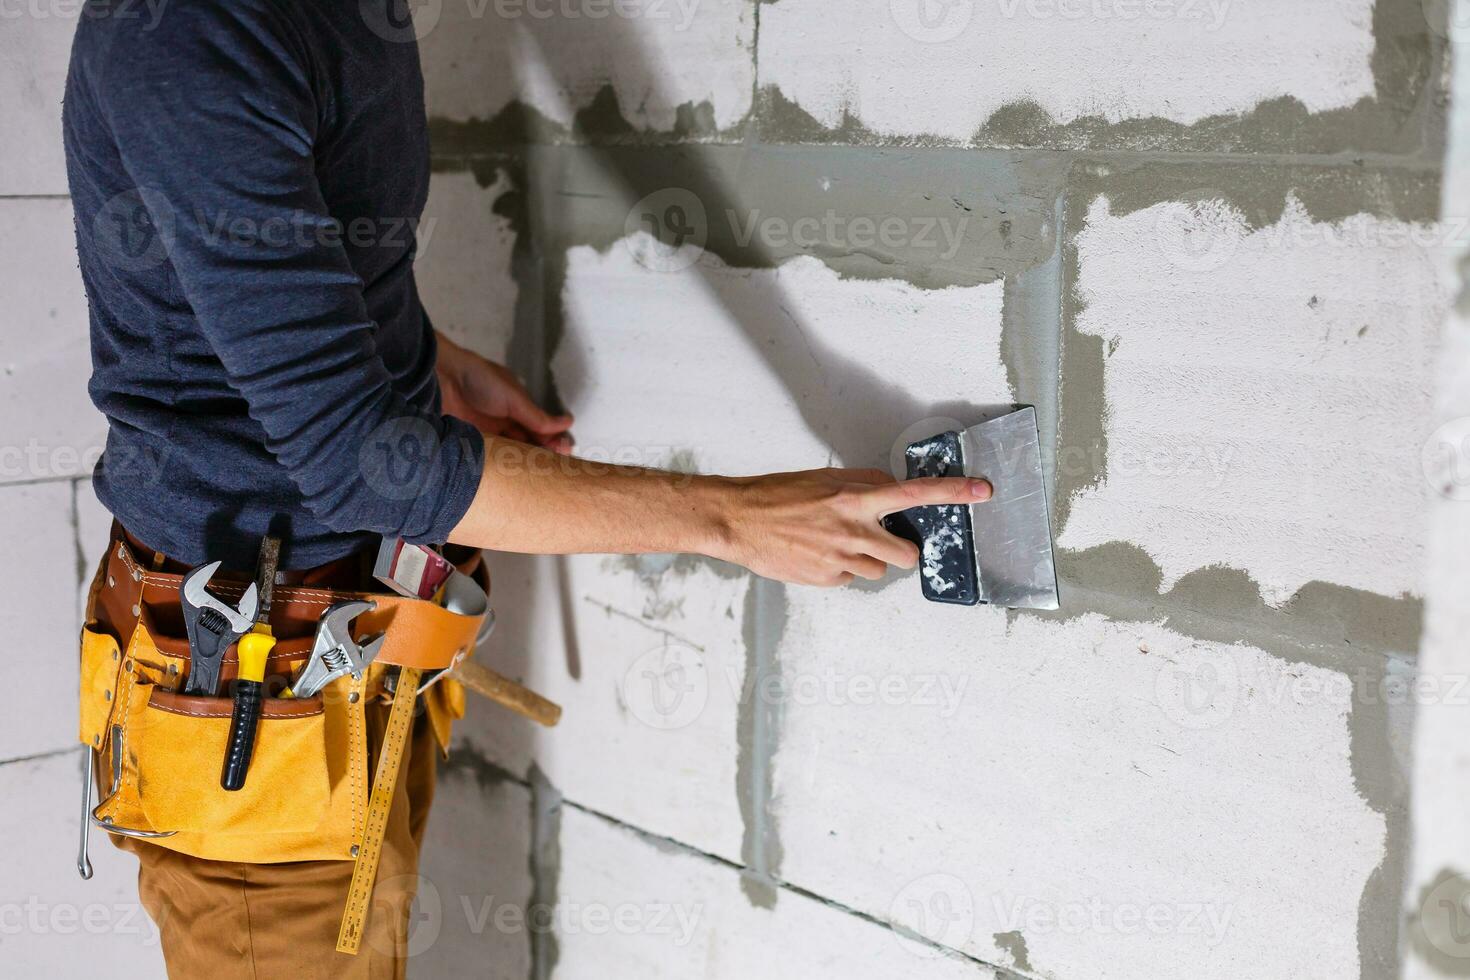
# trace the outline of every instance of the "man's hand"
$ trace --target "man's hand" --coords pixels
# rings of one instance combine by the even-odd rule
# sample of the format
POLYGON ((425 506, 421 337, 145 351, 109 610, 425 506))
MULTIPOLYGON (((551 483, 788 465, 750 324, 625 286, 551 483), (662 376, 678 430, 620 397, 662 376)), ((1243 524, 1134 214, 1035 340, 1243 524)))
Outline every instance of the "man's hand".
POLYGON ((573 442, 569 429, 574 419, 569 415, 551 416, 538 407, 518 380, 506 368, 457 345, 436 330, 439 351, 436 368, 443 396, 443 411, 473 424, 488 436, 498 436, 546 448, 562 454, 570 452, 573 442))
POLYGON ((734 489, 723 506, 726 544, 720 555, 766 577, 794 583, 824 586, 846 585, 856 577, 881 580, 890 564, 913 569, 920 554, 915 544, 891 534, 878 522, 888 514, 922 505, 976 503, 990 499, 992 487, 983 480, 960 478, 925 478, 899 483, 883 470, 827 469, 774 475, 730 481, 734 489))

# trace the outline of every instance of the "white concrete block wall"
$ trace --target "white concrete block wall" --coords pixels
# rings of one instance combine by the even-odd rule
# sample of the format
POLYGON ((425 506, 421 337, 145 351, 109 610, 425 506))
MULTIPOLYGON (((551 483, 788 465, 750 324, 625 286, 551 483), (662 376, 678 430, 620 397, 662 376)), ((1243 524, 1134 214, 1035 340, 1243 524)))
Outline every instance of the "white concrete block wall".
MULTIPOLYGON (((1062 624, 926 606, 909 580, 880 591, 787 589, 787 625, 775 655, 782 686, 770 815, 781 853, 778 878, 883 920, 900 921, 919 890, 920 906, 965 901, 972 913, 959 933, 948 919, 904 923, 989 963, 1061 976, 1350 975, 1358 963, 1358 903, 1387 846, 1385 818, 1362 798, 1350 760, 1352 696, 1346 676, 1243 646, 1204 642, 1158 626, 1089 616, 1062 624), (1254 800, 1244 824, 1236 800, 1254 800)), ((1094 210, 1078 242, 1083 332, 1106 334, 1109 453, 1122 484, 1108 513, 1095 510, 1111 483, 1081 495, 1060 546, 1077 549, 1130 537, 1162 558, 1166 589, 1184 573, 1220 563, 1249 571, 1277 604, 1317 578, 1392 596, 1416 591, 1424 488, 1416 450, 1405 454, 1400 436, 1425 409, 1437 318, 1447 299, 1433 260, 1434 230, 1371 222, 1362 243, 1294 247, 1285 228, 1256 246, 1239 228, 1227 262, 1170 273, 1154 240, 1165 206, 1117 219, 1131 230, 1112 234, 1105 210, 1094 210), (1125 461, 1157 451, 1159 431, 1198 446, 1203 475, 1240 481, 1211 490, 1125 461), (1381 495, 1353 494, 1350 475, 1372 472, 1381 495), (1357 509, 1356 534, 1330 534, 1328 525, 1357 509), (1300 536, 1272 539, 1270 516, 1300 536), (1320 445, 1321 473, 1300 462, 1320 445)), ((568 254, 564 336, 554 365, 560 392, 580 418, 581 450, 594 454, 662 438, 649 457, 686 453, 705 471, 739 472, 823 463, 823 441, 804 424, 802 409, 831 392, 783 384, 782 366, 809 350, 839 350, 934 400, 1008 401, 999 285, 937 291, 840 279, 810 259, 767 270, 730 269, 714 257, 671 256, 636 238, 568 254), (778 312, 794 324, 788 348, 763 357, 744 338, 739 324, 778 312), (936 369, 932 354, 965 351, 936 369)), ((709 598, 698 579, 630 575, 621 564, 601 562, 647 610, 709 598)), ((654 787, 682 778, 682 768, 579 740, 607 783, 630 777, 654 787)), ((703 838, 670 831, 670 816, 623 806, 605 813, 725 857, 703 838)), ((600 712, 596 687, 551 681, 558 692, 574 688, 572 714, 600 712)), ((600 788, 553 779, 569 798, 599 810, 600 788)), ((554 733, 536 738, 537 752, 559 743, 554 733)), ((587 589, 578 573, 568 593, 580 600, 587 589)), ((880 454, 887 429, 871 419, 880 454)), ((579 637, 582 663, 599 655, 579 637)))
POLYGON ((672 254, 640 232, 600 253, 585 247, 571 251, 564 300, 568 327, 553 362, 560 393, 583 418, 577 429, 582 449, 612 454, 625 447, 655 447, 641 462, 657 465, 661 453, 679 453, 702 472, 735 475, 826 465, 887 466, 894 438, 916 420, 884 413, 891 402, 855 386, 849 391, 835 385, 823 366, 837 356, 847 357, 909 396, 935 405, 958 400, 987 404, 1009 403, 1013 397, 1000 356, 1002 283, 925 291, 896 280, 867 281, 844 278, 813 258, 802 257, 770 270, 730 269, 716 256, 691 249, 672 254), (868 458, 845 460, 832 458, 829 432, 813 430, 807 415, 866 435, 868 458), (758 350, 741 326, 789 324, 758 350))
POLYGON ((0 525, 11 559, 0 565, 0 593, 7 597, 0 609, 0 628, 13 644, 6 658, 17 677, 18 696, 0 730, 0 761, 56 753, 77 745, 77 637, 80 624, 75 599, 78 576, 73 513, 73 486, 67 481, 54 481, 0 488, 0 525))
MULTIPOLYGON (((507 976, 973 976, 1213 978, 1386 976, 1375 880, 1404 845, 1402 801, 1364 783, 1365 757, 1392 756, 1392 736, 1346 680, 1397 669, 1354 636, 1293 636, 1286 656, 1271 634, 1307 585, 1411 610, 1424 586, 1426 485, 1419 456, 1449 292, 1436 266, 1443 235, 1402 188, 1436 168, 1433 5, 1381 0, 1086 5, 1002 0, 855 2, 716 0, 564 5, 446 2, 418 5, 430 114, 439 130, 472 137, 438 160, 418 265, 425 302, 441 329, 492 357, 537 349, 525 336, 542 316, 560 335, 549 368, 587 456, 732 474, 833 463, 882 466, 919 405, 988 405, 1058 396, 1020 346, 1065 330, 1105 350, 1097 393, 1108 465, 1072 500, 1060 541, 1065 576, 1084 550, 1134 546, 1160 567, 1160 594, 1116 596, 1130 611, 1076 607, 1053 619, 927 606, 911 578, 833 592, 778 587, 705 561, 491 556, 501 626, 479 657, 563 703, 565 722, 548 732, 474 700, 444 777, 423 867, 438 903, 413 973, 507 976), (1072 133, 1055 145, 1162 148, 1209 187, 1223 171, 1330 129, 1311 152, 1374 151, 1331 177, 1364 213, 1319 219, 1310 200, 1264 223, 1207 194, 1134 206, 1107 194, 1082 197, 1067 176, 1054 187, 1075 259, 997 281, 998 255, 968 285, 921 289, 916 256, 868 255, 893 278, 843 276, 830 249, 760 268, 576 227, 538 237, 555 206, 534 199, 525 171, 539 151, 490 144, 485 124, 518 102, 550 120, 555 141, 610 88, 590 127, 623 142, 669 143, 688 119, 701 139, 730 140, 750 121, 765 140, 847 141, 812 152, 867 154, 866 143, 1031 145, 981 127, 1019 106, 1072 133), (1214 568, 1250 575, 1268 612, 1202 630, 1166 594, 1189 574, 1214 568), (558 913, 550 932, 495 924, 494 914, 542 902, 558 913), (645 917, 656 908, 697 913, 673 938, 645 917), (1041 294, 1075 302, 1076 320, 1055 323, 1041 294), (506 195, 529 195, 521 221, 495 213, 506 195)), ((105 907, 96 933, 63 932, 63 919, 0 934, 0 960, 59 976, 105 961, 116 976, 159 976, 157 945, 117 921, 133 894, 130 860, 97 841, 97 879, 72 879, 77 780, 71 728, 77 600, 108 522, 82 478, 103 431, 85 396, 86 330, 56 133, 70 25, 30 15, 2 21, 0 62, 23 81, 1 93, 0 253, 0 449, 30 469, 0 478, 0 519, 33 564, 12 564, 0 621, 61 658, 0 733, 0 797, 28 801, 0 812, 12 840, 38 820, 44 839, 5 858, 0 911, 105 907)), ((1454 792, 1433 793, 1454 761, 1454 721, 1419 733, 1442 763, 1420 768, 1432 806, 1408 897, 1412 919, 1456 861, 1454 792)), ((988 155, 987 166, 1042 172, 1054 158, 988 155)), ((1006 248, 1005 200, 985 234, 1006 248)), ((963 175, 974 155, 916 147, 939 155, 963 175)), ((1444 948, 1411 936, 1432 973, 1444 948)), ((1090 594, 1117 584, 1063 581, 1090 594)))

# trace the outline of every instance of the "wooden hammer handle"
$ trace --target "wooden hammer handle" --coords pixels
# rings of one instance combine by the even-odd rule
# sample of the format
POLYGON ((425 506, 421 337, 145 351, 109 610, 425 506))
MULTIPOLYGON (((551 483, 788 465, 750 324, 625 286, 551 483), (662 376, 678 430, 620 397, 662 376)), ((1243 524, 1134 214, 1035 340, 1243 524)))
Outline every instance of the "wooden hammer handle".
POLYGON ((546 727, 555 726, 559 721, 562 711, 561 707, 507 678, 471 660, 465 660, 450 672, 451 676, 476 693, 546 727))

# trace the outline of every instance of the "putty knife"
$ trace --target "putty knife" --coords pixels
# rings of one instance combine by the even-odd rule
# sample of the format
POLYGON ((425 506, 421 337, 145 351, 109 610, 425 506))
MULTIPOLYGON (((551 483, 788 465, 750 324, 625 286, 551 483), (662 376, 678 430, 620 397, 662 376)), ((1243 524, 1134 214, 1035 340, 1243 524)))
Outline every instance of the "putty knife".
POLYGON ((1041 464, 1041 451, 1034 407, 1027 406, 959 432, 950 431, 912 444, 905 451, 908 478, 964 475, 989 480, 994 491, 989 501, 973 505, 946 505, 915 508, 888 517, 888 529, 921 547, 920 582, 924 596, 931 601, 967 605, 985 603, 1010 608, 1058 609, 1059 605, 1048 502, 1041 464))

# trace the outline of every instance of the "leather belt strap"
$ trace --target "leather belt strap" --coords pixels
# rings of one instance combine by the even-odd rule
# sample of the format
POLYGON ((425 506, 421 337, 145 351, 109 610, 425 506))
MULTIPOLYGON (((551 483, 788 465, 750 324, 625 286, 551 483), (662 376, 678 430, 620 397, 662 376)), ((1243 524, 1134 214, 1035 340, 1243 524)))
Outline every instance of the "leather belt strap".
MULTIPOLYGON (((309 657, 316 625, 327 606, 343 600, 366 599, 376 602, 377 608, 358 617, 352 625, 355 639, 383 632, 387 638, 376 660, 382 663, 426 670, 447 669, 473 649, 484 615, 472 616, 452 612, 431 602, 384 592, 365 592, 283 585, 275 588, 270 621, 280 639, 270 657, 272 666, 309 657)), ((129 579, 142 585, 140 606, 165 606, 178 603, 182 574, 149 570, 127 542, 115 537, 107 561, 107 586, 129 579)), ((189 655, 187 639, 164 630, 154 630, 154 641, 161 654, 187 660, 189 655)), ((226 601, 237 601, 249 583, 216 579, 209 587, 226 601)), ((234 676, 239 662, 233 650, 224 657, 224 676, 234 676)))

